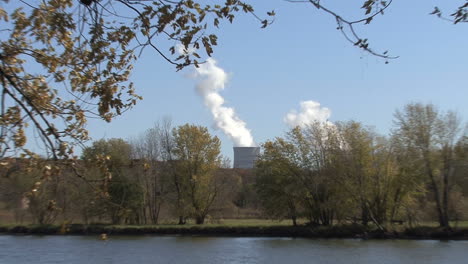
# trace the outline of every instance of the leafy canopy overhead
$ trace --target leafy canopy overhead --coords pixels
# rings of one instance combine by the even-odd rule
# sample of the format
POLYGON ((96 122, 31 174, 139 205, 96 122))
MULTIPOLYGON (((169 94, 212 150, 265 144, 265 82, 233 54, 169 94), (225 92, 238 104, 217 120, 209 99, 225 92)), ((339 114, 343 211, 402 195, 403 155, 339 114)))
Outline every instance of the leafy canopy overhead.
MULTIPOLYGON (((205 4, 200 1, 94 0, 22 0, 16 1, 0 0, 0 64, 1 106, 0 157, 13 156, 36 156, 26 148, 27 138, 26 128, 31 125, 44 144, 48 156, 56 159, 73 157, 73 146, 88 139, 88 132, 85 127, 88 118, 101 118, 108 122, 134 105, 141 99, 129 78, 135 59, 147 48, 154 50, 178 70, 193 64, 197 66, 201 57, 197 50, 203 50, 209 57, 218 41, 214 31, 223 19, 232 23, 237 13, 249 13, 254 15, 252 6, 237 0, 230 0, 213 5, 205 4), (176 54, 177 44, 183 47, 181 54, 176 54), (195 47, 196 52, 187 52, 195 47)), ((259 20, 264 27, 271 21, 259 20)))

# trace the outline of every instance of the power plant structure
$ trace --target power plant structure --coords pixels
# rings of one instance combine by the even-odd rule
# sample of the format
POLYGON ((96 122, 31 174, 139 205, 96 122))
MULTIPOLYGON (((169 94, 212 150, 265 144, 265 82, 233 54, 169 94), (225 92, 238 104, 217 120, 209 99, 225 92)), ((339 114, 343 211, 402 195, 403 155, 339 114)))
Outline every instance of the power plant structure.
POLYGON ((251 169, 253 168, 258 157, 260 153, 260 148, 258 147, 234 147, 234 163, 233 167, 236 168, 247 169, 251 169))

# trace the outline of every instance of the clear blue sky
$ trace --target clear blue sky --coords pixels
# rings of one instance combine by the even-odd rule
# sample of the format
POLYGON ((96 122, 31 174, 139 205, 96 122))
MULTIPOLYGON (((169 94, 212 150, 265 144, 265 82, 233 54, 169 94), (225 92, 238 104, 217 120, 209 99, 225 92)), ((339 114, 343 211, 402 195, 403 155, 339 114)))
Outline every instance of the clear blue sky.
MULTIPOLYGON (((230 82, 221 94, 225 98, 227 106, 234 107, 239 117, 245 121, 257 143, 282 135, 288 128, 282 119, 292 109, 298 109, 300 101, 313 100, 332 110, 331 121, 356 120, 375 127, 378 132, 387 134, 391 128, 394 111, 411 102, 433 103, 443 110, 455 110, 466 120, 468 113, 468 52, 468 38, 466 24, 454 25, 429 15, 435 5, 445 8, 447 14, 461 1, 395 1, 384 16, 379 16, 369 25, 356 28, 376 50, 384 51, 388 49, 391 54, 401 56, 387 64, 383 60, 364 53, 346 41, 337 30, 334 18, 317 10, 308 4, 293 4, 279 0, 269 1, 253 1, 259 15, 274 9, 277 15, 275 23, 264 30, 250 15, 240 16, 233 25, 223 24, 218 32, 218 45, 213 56, 224 70, 230 74, 230 82)), ((171 117, 174 125, 192 123, 209 127, 211 132, 222 140, 222 153, 232 159, 232 143, 221 131, 214 129, 212 116, 195 90, 196 81, 186 77, 193 69, 179 72, 152 51, 148 49, 137 62, 132 78, 140 95, 145 98, 135 108, 108 124, 102 121, 90 120, 89 128, 94 139, 119 137, 126 139, 136 136, 151 127, 153 123, 165 116, 171 117)), ((358 1, 355 5, 336 7, 346 14, 362 14, 358 1)))

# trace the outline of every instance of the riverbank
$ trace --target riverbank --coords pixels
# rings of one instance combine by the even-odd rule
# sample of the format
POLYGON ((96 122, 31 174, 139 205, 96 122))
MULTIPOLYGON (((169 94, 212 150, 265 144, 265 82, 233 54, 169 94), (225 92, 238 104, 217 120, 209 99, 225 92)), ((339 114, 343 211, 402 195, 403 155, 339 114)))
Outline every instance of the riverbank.
POLYGON ((106 234, 110 236, 115 235, 180 235, 213 236, 226 236, 287 237, 316 238, 350 238, 373 239, 429 239, 468 240, 468 228, 461 228, 450 230, 446 230, 435 227, 423 227, 407 228, 401 231, 384 232, 360 225, 355 224, 345 225, 337 225, 328 227, 322 226, 315 227, 301 226, 238 226, 216 225, 161 225, 143 226, 121 225, 103 225, 97 224, 93 225, 75 224, 68 225, 10 225, 0 226, 0 233, 5 234, 59 235, 95 235, 106 234))

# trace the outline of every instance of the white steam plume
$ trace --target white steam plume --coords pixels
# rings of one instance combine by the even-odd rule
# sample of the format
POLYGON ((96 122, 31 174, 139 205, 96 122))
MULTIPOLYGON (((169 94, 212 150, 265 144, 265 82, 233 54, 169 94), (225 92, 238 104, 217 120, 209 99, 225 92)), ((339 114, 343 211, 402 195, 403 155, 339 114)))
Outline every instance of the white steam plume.
POLYGON ((295 126, 305 127, 315 122, 330 124, 332 123, 327 120, 331 115, 331 110, 325 107, 321 107, 319 102, 310 100, 308 101, 302 101, 300 104, 300 110, 299 114, 296 110, 291 110, 285 117, 283 121, 291 127, 297 127, 295 126))
POLYGON ((246 123, 237 116, 233 108, 224 106, 224 98, 219 93, 225 86, 228 80, 228 75, 224 70, 216 65, 216 61, 212 58, 208 58, 205 64, 200 64, 198 68, 196 68, 195 76, 200 80, 196 86, 198 94, 203 97, 205 105, 209 108, 213 116, 216 127, 220 128, 228 137, 232 139, 236 147, 250 147, 255 146, 254 141, 249 129, 246 128, 246 123))

